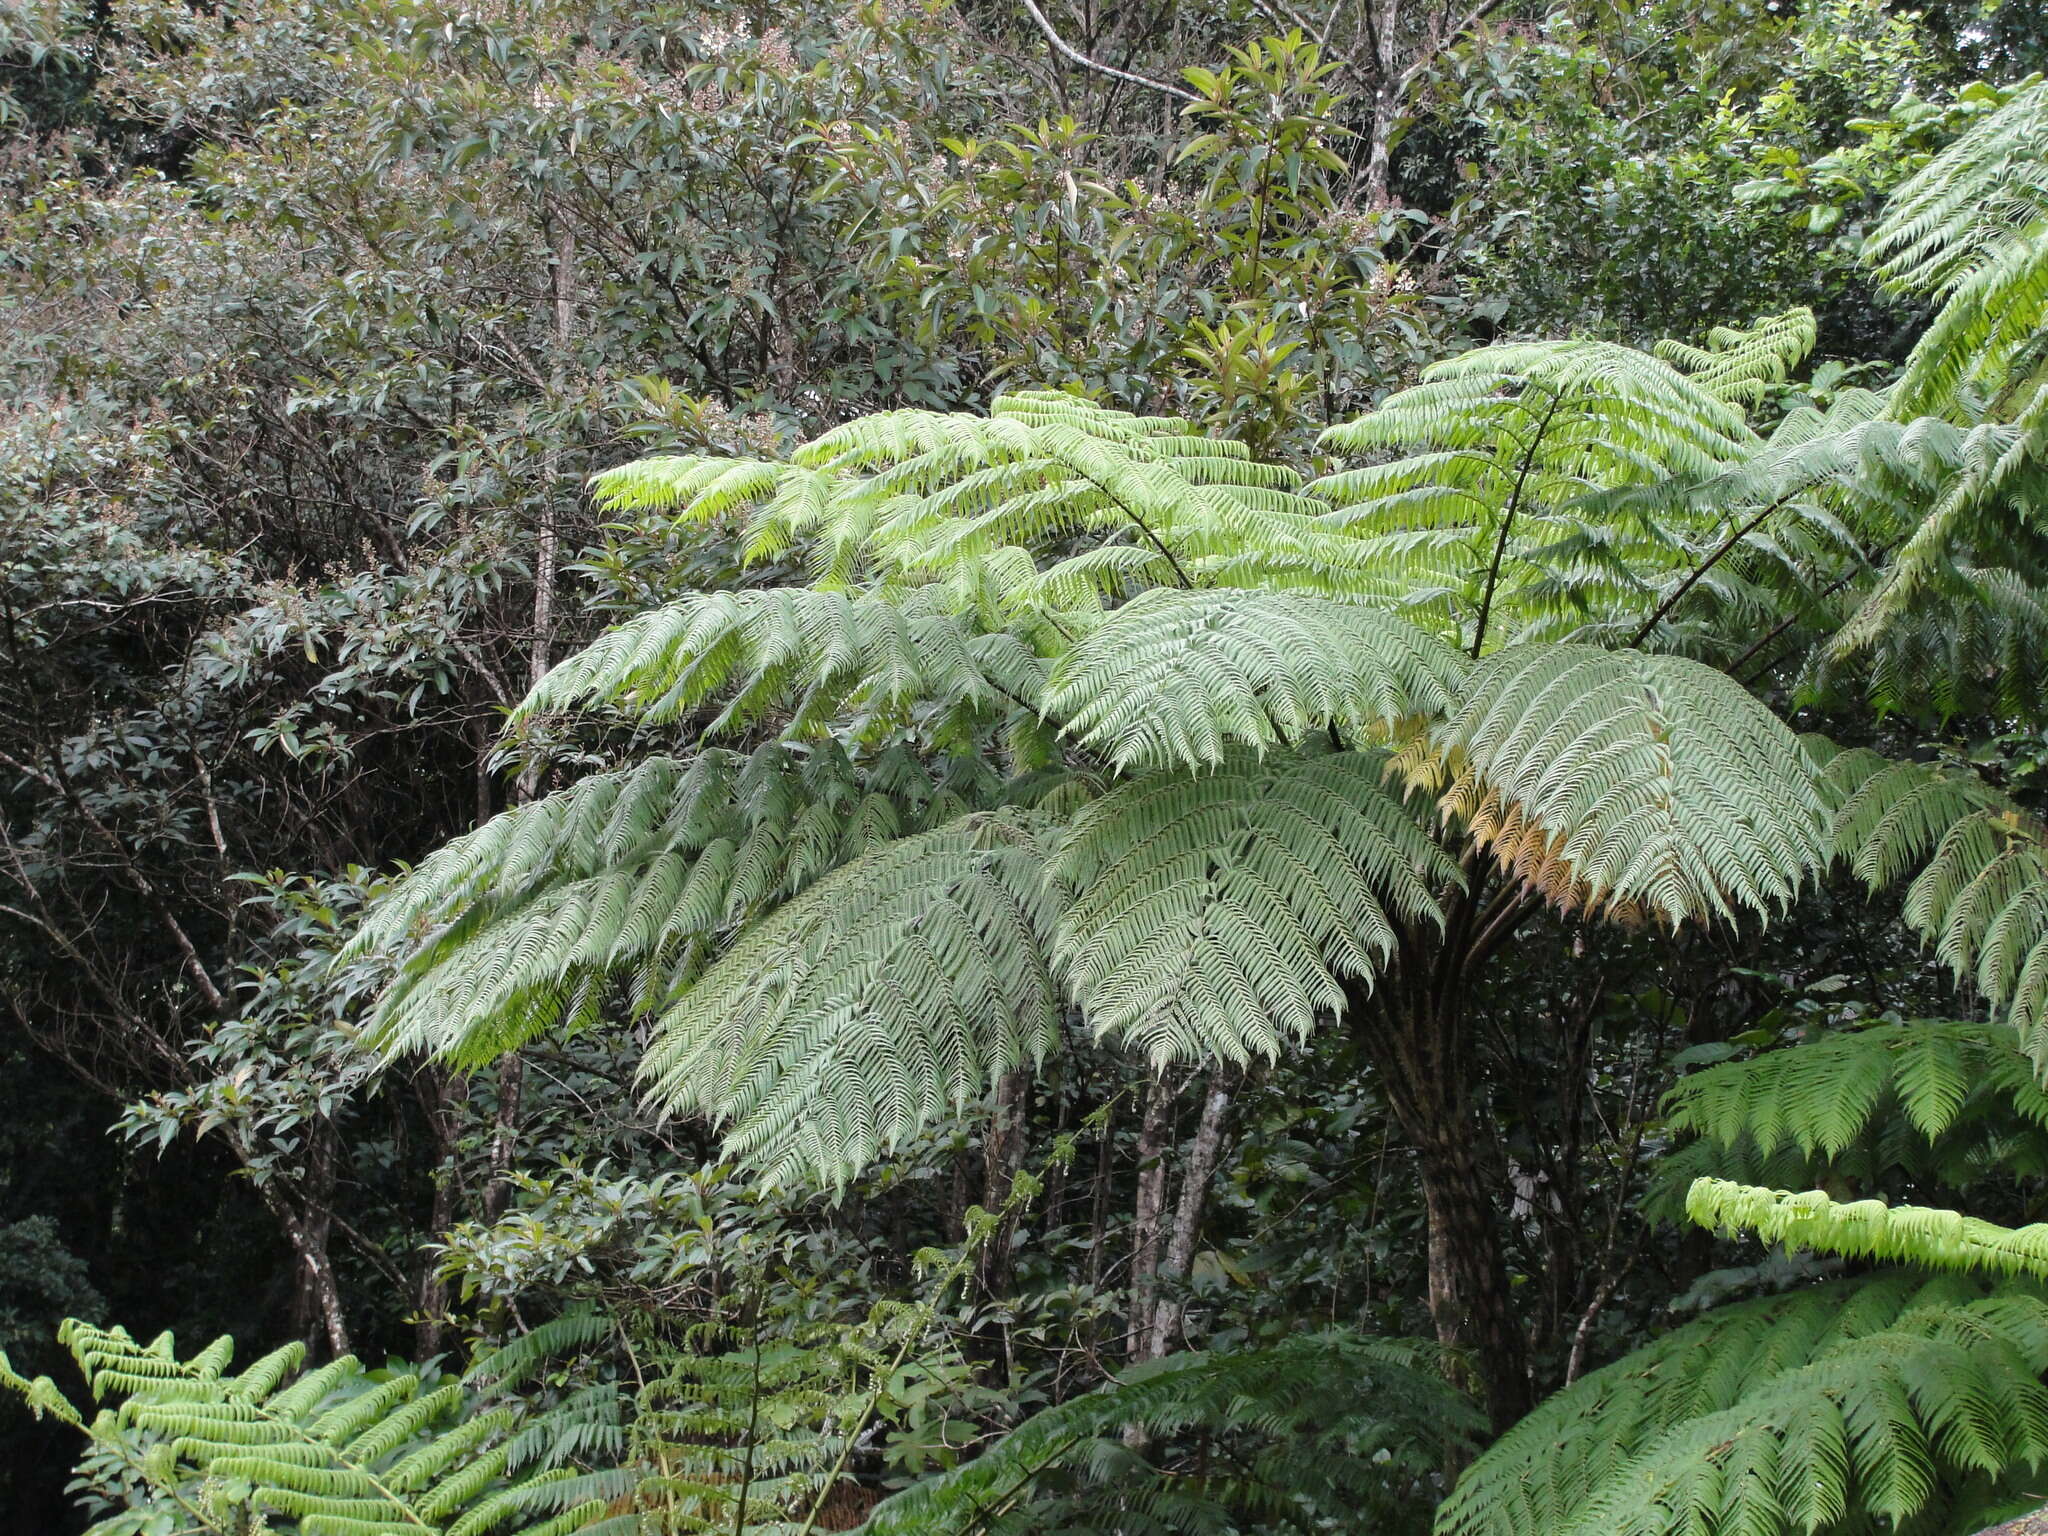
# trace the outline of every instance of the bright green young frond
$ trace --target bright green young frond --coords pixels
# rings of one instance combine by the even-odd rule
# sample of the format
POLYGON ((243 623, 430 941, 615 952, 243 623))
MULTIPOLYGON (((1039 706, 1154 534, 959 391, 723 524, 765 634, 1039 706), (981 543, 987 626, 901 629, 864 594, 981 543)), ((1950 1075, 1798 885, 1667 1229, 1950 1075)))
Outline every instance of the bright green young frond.
POLYGON ((878 1506, 863 1529, 867 1536, 1012 1536, 1058 1531, 1064 1536, 1106 1536, 1135 1529, 1238 1530, 1246 1520, 1361 1530, 1360 1520, 1395 1513, 1408 1482, 1481 1428, 1473 1406, 1445 1384, 1430 1346, 1334 1331, 1298 1335, 1270 1348, 1180 1354, 1131 1369, 1119 1381, 1035 1415, 978 1458, 899 1493, 878 1506), (1187 1455, 1195 1441, 1229 1447, 1225 1454, 1187 1455), (1143 1454, 1126 1443, 1135 1425, 1154 1448, 1143 1454))
POLYGON ((1437 744, 1454 776, 1444 803, 1507 870, 1562 907, 1647 917, 1671 924, 1780 911, 1826 860, 1824 810, 1802 745, 1769 709, 1725 675, 1681 657, 1532 644, 1497 653, 1473 671, 1457 713, 1437 730, 1437 744))
POLYGON ((1945 1517, 1982 1499, 1985 1484, 2015 1486, 2048 1458, 2048 1307, 2034 1290, 1996 1287, 1959 1275, 1929 1280, 1896 1272, 1722 1308, 1580 1381, 1545 1402, 1471 1465, 1437 1514, 1439 1536, 1668 1536, 1700 1532, 1770 1535, 1867 1530, 1881 1520, 1934 1531, 1949 1529, 1945 1517))
POLYGON ((943 1114, 977 1099, 999 1072, 1042 1057, 1056 1040, 1062 1005, 1047 960, 1062 902, 1044 867, 1053 824, 1025 812, 974 814, 880 848, 839 870, 747 931, 661 1016, 640 1073, 651 1102, 666 1113, 701 1112, 724 1128, 730 1153, 761 1164, 771 1179, 805 1173, 837 1182, 943 1114))
POLYGON ((1731 405, 1749 405, 1760 401, 1772 386, 1786 382, 1792 371, 1812 352, 1817 336, 1816 320, 1811 310, 1802 307, 1762 318, 1751 328, 1715 327, 1701 347, 1674 340, 1659 341, 1652 349, 1653 354, 1680 367, 1698 388, 1731 405))
POLYGON ((101 1452, 127 1460, 150 1510, 160 1507, 168 1530, 203 1498, 227 1501, 238 1520, 268 1519, 271 1528, 313 1536, 386 1536, 399 1532, 464 1536, 488 1530, 511 1536, 564 1536, 593 1524, 631 1483, 624 1474, 605 1472, 572 1479, 545 1464, 522 1470, 509 1464, 504 1444, 515 1415, 411 1367, 369 1370, 351 1356, 302 1373, 303 1347, 277 1351, 236 1376, 225 1373, 233 1345, 225 1339, 180 1362, 169 1334, 142 1345, 121 1329, 103 1329, 71 1319, 59 1330, 93 1391, 112 1411, 90 1426, 73 1410, 66 1420, 86 1430, 101 1452))
POLYGON ((513 719, 578 707, 607 706, 651 727, 670 725, 725 697, 724 706, 702 724, 709 736, 777 719, 788 737, 818 734, 830 722, 854 713, 879 723, 900 720, 916 707, 963 715, 1036 706, 1042 669, 1036 657, 1008 633, 977 633, 942 605, 933 588, 907 594, 903 601, 806 587, 699 593, 628 620, 552 670, 520 706, 513 719))
POLYGON ((1273 747, 1334 726, 1352 740, 1417 716, 1436 717, 1448 707, 1466 667, 1461 655, 1402 619, 1381 611, 1296 593, 1237 590, 1193 592, 1159 588, 1127 603, 1057 663, 1045 699, 1046 711, 1085 747, 1104 755, 1118 769, 1217 765, 1233 746, 1273 747))
POLYGON ((2048 1278, 2048 1225, 2008 1228, 1948 1209, 1888 1204, 1878 1198, 1839 1203, 1820 1190, 1796 1192, 1745 1185, 1717 1178, 1696 1179, 1687 1197, 1687 1214, 1702 1227, 1729 1232, 1750 1232, 1767 1242, 1794 1249, 1936 1269, 2048 1278))
POLYGON ((1061 839, 1051 871, 1075 895, 1060 927, 1056 954, 1070 990, 1096 1034, 1131 1041, 1156 1060, 1269 1056, 1343 1008, 1345 980, 1369 981, 1395 946, 1399 925, 1442 921, 1434 890, 1457 879, 1453 865, 1398 798, 1383 786, 1384 757, 1376 752, 1270 757, 1260 761, 1240 751, 1212 773, 1143 775, 1082 809, 1061 839))

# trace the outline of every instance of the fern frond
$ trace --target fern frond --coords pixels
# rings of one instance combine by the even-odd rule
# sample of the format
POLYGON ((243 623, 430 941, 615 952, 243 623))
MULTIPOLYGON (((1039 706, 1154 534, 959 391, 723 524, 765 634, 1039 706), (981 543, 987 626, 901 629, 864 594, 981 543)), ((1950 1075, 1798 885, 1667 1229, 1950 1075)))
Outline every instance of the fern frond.
POLYGON ((1676 365, 1699 387, 1717 399, 1732 405, 1749 405, 1760 401, 1771 387, 1786 382, 1792 371, 1811 353, 1818 335, 1813 311, 1800 306, 1780 314, 1762 317, 1748 330, 1719 326, 1710 331, 1704 345, 1696 346, 1674 340, 1657 341, 1652 354, 1676 365))
POLYGON ((1050 873, 1076 894, 1058 929, 1057 960, 1093 1031, 1136 1044, 1154 1060, 1275 1056, 1284 1040, 1305 1036, 1320 1017, 1342 1011, 1345 980, 1369 981, 1392 951, 1401 925, 1443 921, 1434 890, 1457 880, 1456 868, 1399 799, 1382 787, 1385 758, 1376 752, 1276 757, 1261 762, 1238 752, 1211 774, 1150 774, 1119 787, 1082 810, 1061 838, 1050 873))
MULTIPOLYGON (((299 1375, 302 1349, 274 1351, 239 1375, 226 1374, 232 1345, 224 1340, 181 1362, 167 1334, 144 1346, 123 1331, 68 1320, 59 1331, 98 1398, 118 1400, 107 1420, 140 1429, 154 1447, 136 1463, 146 1497, 166 1511, 193 1509, 202 1484, 212 1501, 233 1500, 239 1522, 268 1515, 293 1521, 303 1536, 349 1536, 365 1532, 463 1533, 492 1529, 514 1536, 561 1536, 589 1525, 606 1510, 600 1502, 573 1509, 540 1494, 540 1485, 561 1475, 509 1473, 502 1441, 512 1416, 485 1406, 456 1383, 433 1384, 415 1368, 369 1371, 351 1357, 299 1375)), ((73 1413, 71 1419, 99 1442, 104 1431, 73 1413)))
POLYGON ((921 1482, 877 1505, 863 1529, 870 1536, 996 1536, 1000 1533, 1240 1529, 1246 1520, 1282 1519, 1295 1526, 1328 1520, 1353 1530, 1372 1511, 1392 1512, 1406 1479, 1476 1433, 1481 1425, 1472 1405, 1445 1385, 1428 1346, 1334 1330, 1296 1336, 1270 1348, 1174 1355, 1129 1371, 1117 1382, 1034 1415, 979 1458, 921 1482), (1181 1443, 1198 1435, 1230 1447, 1221 1469, 1209 1470, 1181 1452, 1181 1443), (1155 1447, 1148 1458, 1126 1447, 1126 1427, 1135 1426, 1155 1447))
POLYGON ((1062 777, 1048 774, 1003 784, 979 757, 942 760, 937 774, 900 746, 858 764, 830 742, 800 749, 770 744, 748 755, 713 748, 688 761, 656 756, 617 774, 593 775, 542 800, 511 809, 435 853, 375 902, 341 958, 387 953, 400 963, 366 1026, 365 1043, 388 1053, 427 1048, 458 1060, 483 1060, 537 1032, 591 1016, 612 977, 631 980, 635 1007, 653 1011, 696 975, 722 938, 861 854, 965 811, 1059 794, 1062 777))
POLYGON ((1540 622, 1547 638, 1616 612, 1646 612, 1635 570, 1672 563, 1670 535, 1636 518, 1610 523, 1601 512, 1604 494, 1669 479, 1704 479, 1742 461, 1757 445, 1739 410, 1658 357, 1606 342, 1507 343, 1475 350, 1426 369, 1423 384, 1391 396, 1376 412, 1324 432, 1322 445, 1349 454, 1399 452, 1397 459, 1329 474, 1304 489, 1335 505, 1324 523, 1362 542, 1387 579, 1404 588, 1407 604, 1434 614, 1470 649, 1511 639, 1540 622))
POLYGON ((1645 915, 1672 924, 1781 910, 1826 861, 1825 818, 1810 765, 1797 739, 1763 704, 1723 674, 1683 658, 1532 644, 1498 652, 1474 670, 1456 713, 1438 728, 1436 739, 1455 775, 1443 803, 1507 872, 1566 909, 1645 915))
POLYGON ((1104 753, 1117 770, 1220 764, 1230 747, 1287 745, 1333 726, 1355 740, 1414 717, 1434 717, 1448 707, 1465 669, 1459 654, 1392 614, 1290 592, 1226 591, 1192 592, 1159 589, 1125 604, 1057 663, 1044 705, 1083 746, 1104 753))
POLYGON ((1740 1183, 1802 1188, 1845 1179, 1866 1190, 1899 1180, 1961 1190, 1986 1179, 2010 1180, 2048 1174, 2048 1097, 2012 1030, 1994 1022, 1914 1020, 1809 1035, 1796 1044, 1706 1068, 1682 1078, 1663 1101, 1668 1127, 1695 1140, 1659 1158, 1643 1203, 1652 1220, 1682 1220, 1687 1192, 1697 1178, 1713 1174, 1740 1183))
POLYGON ((2022 1046, 2038 1064, 2048 1059, 2048 829, 1974 775, 1946 764, 1888 763, 1873 753, 1843 753, 1826 764, 1821 784, 1836 801, 1831 838, 1835 853, 1875 888, 1918 868, 1905 894, 1901 915, 1958 977, 1970 979, 2018 1032, 2022 1046))
POLYGON ((859 711, 883 725, 904 720, 914 708, 965 713, 1035 707, 1040 683, 1040 663, 1012 635, 977 633, 941 605, 929 588, 897 600, 801 587, 700 593, 628 620, 552 670, 513 713, 514 724, 538 714, 599 705, 630 713, 641 725, 659 727, 695 713, 723 694, 732 696, 701 728, 705 736, 743 729, 770 717, 786 720, 781 732, 790 737, 820 734, 827 723, 859 711))
POLYGON ((806 1172, 836 1182, 945 1112, 978 1098, 997 1073, 1045 1054, 1056 1039, 1061 1004, 1046 960, 1062 901, 1043 868, 1053 824, 1025 812, 976 814, 885 846, 849 864, 741 935, 716 964, 661 1015, 640 1074, 651 1103, 666 1113, 701 1112, 723 1127, 731 1154, 761 1162, 770 1180, 806 1172))
POLYGON ((1867 1199, 1843 1203, 1818 1190, 1798 1192, 1749 1186, 1722 1179, 1696 1179, 1687 1196, 1687 1215, 1700 1226, 1729 1233, 1747 1232, 1787 1248, 1945 1270, 2048 1278, 2048 1224, 2011 1229, 1954 1211, 1867 1199))
POLYGON ((1694 1531, 1790 1533, 1857 1528, 1878 1518, 1946 1530, 1943 1514, 1974 1503, 1986 1478, 2018 1480, 2048 1459, 2048 1307, 2034 1290, 1992 1286, 1963 1276, 1924 1277, 1895 1272, 1723 1308, 1582 1379, 1540 1406, 1472 1464, 1437 1514, 1439 1536, 1670 1536, 1694 1531))
POLYGON ((1872 1128, 1875 1119, 1899 1116, 1929 1142, 1954 1128, 1972 1099, 1994 1098, 2037 1126, 2048 1127, 2048 1097, 2007 1029, 1980 1021, 1919 1020, 1831 1032, 1742 1061, 1724 1062, 1686 1076, 1666 1095, 1665 1113, 1671 1129, 1712 1139, 1728 1149, 1750 1140, 1768 1155, 1789 1144, 1809 1155, 1837 1156, 1872 1128))

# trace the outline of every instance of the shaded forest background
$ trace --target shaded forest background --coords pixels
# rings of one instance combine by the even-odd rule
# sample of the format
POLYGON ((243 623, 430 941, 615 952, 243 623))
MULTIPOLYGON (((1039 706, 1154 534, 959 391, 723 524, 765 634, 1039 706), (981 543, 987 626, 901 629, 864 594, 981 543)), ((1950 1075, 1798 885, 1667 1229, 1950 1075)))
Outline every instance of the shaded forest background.
MULTIPOLYGON (((983 409, 1005 388, 1066 387, 1130 412, 1176 415, 1283 463, 1309 465, 1319 429, 1370 410, 1436 360, 1501 338, 1583 336, 1643 345, 1806 306, 1816 319, 1813 359, 1765 404, 1780 415, 1892 377, 1929 310, 1883 293, 1858 251, 1887 194, 2048 60, 2048 18, 2035 3, 1387 4, 810 4, 103 3, 0 11, 0 1001, 0 1347, 22 1368, 59 1369, 53 1329, 65 1315, 375 1358, 453 1356, 571 1309, 690 1314, 690 1247, 744 1239, 779 1254, 774 1305, 795 1329, 916 1289, 909 1254, 966 1239, 970 1212, 1085 1127, 1084 1149, 978 1253, 946 1320, 961 1353, 896 1402, 886 1478, 910 1479, 1181 1339, 1215 1349, 1278 1341, 1310 1320, 1430 1334, 1426 1219, 1414 1161, 1375 1066, 1341 1030, 1241 1072, 1177 1071, 1140 1104, 1113 1052, 1077 1042, 1057 1072, 947 1121, 847 1193, 764 1189, 721 1163, 712 1131, 638 1108, 632 1025, 543 1038, 483 1070, 369 1060, 352 1043, 373 985, 306 981, 392 870, 620 752, 602 732, 502 747, 505 716, 543 672, 619 617, 690 591, 801 580, 801 558, 744 560, 740 528, 600 512, 587 478, 647 452, 775 452, 871 411, 983 409), (1144 1318, 1128 1289, 1151 1242, 1144 1318)), ((1682 1073, 1829 1022, 1970 1012, 1893 910, 1845 879, 1778 923, 1666 936, 1554 921, 1529 930, 1476 998, 1479 1112, 1535 1394, 1557 1388, 1712 1303, 1821 1272, 1675 1222, 1663 1094, 1682 1073)), ((1842 740, 1967 762, 2034 805, 2048 742, 2008 712, 1836 710, 1764 653, 1758 691, 1842 740)), ((72 1529, 62 1434, 1 1409, 0 1502, 24 1529, 72 1529)), ((1984 1193, 1982 1215, 2024 1220, 2040 1189, 2024 1177, 1984 1193)))

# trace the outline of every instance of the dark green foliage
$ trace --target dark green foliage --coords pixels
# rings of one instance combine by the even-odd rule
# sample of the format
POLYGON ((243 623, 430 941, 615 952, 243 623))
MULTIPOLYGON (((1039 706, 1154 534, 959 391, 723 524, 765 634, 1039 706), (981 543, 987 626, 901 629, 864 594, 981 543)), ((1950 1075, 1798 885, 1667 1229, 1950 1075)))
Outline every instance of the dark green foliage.
POLYGON ((995 1536, 999 1533, 1130 1533, 1419 1529, 1433 1472, 1479 1428, 1471 1405, 1444 1385, 1428 1347, 1330 1330, 1235 1353, 1188 1352, 1125 1372, 1116 1382, 1034 1416, 961 1470, 929 1480, 880 1504, 863 1529, 871 1536, 995 1536))
POLYGON ((1548 1401, 1476 1461, 1438 1513, 1442 1536, 1719 1531, 1764 1533, 1867 1530, 1876 1519, 1903 1530, 1964 1531, 1996 1487, 2019 1488, 2048 1455, 2048 1306, 2033 1289, 1993 1288, 1969 1279, 1900 1273, 1724 1307, 1574 1384, 1548 1401))

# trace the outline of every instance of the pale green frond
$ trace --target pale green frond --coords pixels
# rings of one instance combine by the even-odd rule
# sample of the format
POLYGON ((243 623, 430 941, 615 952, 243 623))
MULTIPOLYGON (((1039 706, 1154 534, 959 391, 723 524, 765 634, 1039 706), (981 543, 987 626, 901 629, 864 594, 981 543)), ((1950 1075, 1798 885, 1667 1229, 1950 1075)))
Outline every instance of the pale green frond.
POLYGON ((1639 914, 1670 924, 1781 911, 1826 861, 1825 812, 1802 744, 1768 708, 1725 675, 1682 657, 1533 644, 1501 651, 1474 669, 1456 713, 1439 727, 1435 738, 1456 774, 1443 803, 1510 874, 1564 908, 1639 914))
POLYGON ((1133 1042, 1155 1060, 1268 1057, 1344 1007, 1345 982, 1369 982, 1394 948, 1402 925, 1442 922, 1435 891, 1456 881, 1455 866, 1384 783, 1384 756, 1373 752, 1255 758, 1241 751, 1201 776, 1161 773, 1138 777, 1084 808, 1061 838, 1050 870, 1075 895, 1060 925, 1056 954, 1068 986, 1097 1035, 1133 1042))
POLYGON ((940 760, 936 772, 900 747, 858 763, 828 742, 810 750, 770 744, 750 754, 711 749, 688 761, 655 756, 619 773, 593 775, 536 802, 512 808, 431 856, 373 904, 342 958, 382 953, 396 962, 396 974, 366 1024, 365 1042, 390 1054, 419 1048, 462 1061, 481 1061, 539 1032, 592 1017, 612 979, 631 982, 635 1008, 659 1009, 675 986, 692 978, 724 938, 854 858, 969 808, 1031 802, 1060 792, 1064 775, 1044 773, 1005 784, 980 757, 940 760))
POLYGON ((1062 1001, 1046 960, 1063 898, 1044 868, 1053 823, 1025 813, 976 814, 887 845, 847 865, 740 936, 708 971, 661 1014, 640 1073, 649 1101, 664 1113, 703 1113, 723 1128, 730 1153, 760 1166, 771 1180, 806 1174, 839 1182, 914 1132, 979 1097, 1001 1071, 1042 1057, 1056 1039, 1062 1001))
POLYGON ((918 707, 962 713, 1035 706, 1036 671, 999 637, 977 632, 947 609, 936 591, 913 592, 901 600, 803 587, 700 593, 628 620, 550 671, 513 714, 514 722, 544 713, 599 706, 624 711, 646 726, 668 725, 724 701, 702 730, 707 734, 748 728, 768 718, 788 720, 782 730, 791 737, 821 732, 829 721, 858 712, 895 720, 918 707), (1026 688, 1027 697, 1012 697, 1011 684, 1026 688))
POLYGON ((1409 719, 1440 715, 1449 705, 1466 667, 1461 655, 1400 618, 1372 609, 1291 592, 1229 591, 1188 592, 1160 588, 1125 604, 1057 663, 1045 696, 1045 708, 1082 746, 1106 756, 1116 769, 1215 765, 1235 746, 1273 747, 1334 726, 1353 740, 1409 719))
POLYGON ((1394 452, 1397 458, 1336 471, 1303 488, 1336 508, 1322 522, 1368 544, 1384 574, 1407 586, 1410 606, 1434 611, 1462 645, 1481 650, 1542 624, 1546 633, 1649 608, 1625 570, 1672 565, 1682 540, 1633 512, 1609 525, 1606 497, 1623 488, 1705 479, 1741 463, 1758 445, 1741 412, 1659 357, 1609 343, 1577 341, 1489 345, 1432 366, 1419 386, 1396 393, 1369 415, 1327 429, 1322 446, 1353 455, 1394 452), (1592 583, 1573 578, 1591 528, 1610 552, 1592 583))

